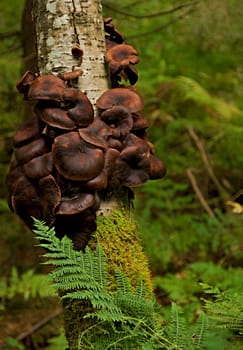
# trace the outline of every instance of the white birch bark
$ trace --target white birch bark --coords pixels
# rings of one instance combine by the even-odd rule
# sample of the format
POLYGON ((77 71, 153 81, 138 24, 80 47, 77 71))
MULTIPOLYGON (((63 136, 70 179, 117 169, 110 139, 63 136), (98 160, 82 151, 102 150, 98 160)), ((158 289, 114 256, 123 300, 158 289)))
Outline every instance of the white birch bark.
POLYGON ((83 73, 78 80, 78 88, 87 95, 96 110, 95 102, 103 92, 109 88, 109 81, 104 61, 105 47, 104 33, 101 0, 33 0, 33 14, 36 32, 36 43, 39 74, 46 74, 50 73, 56 75, 59 73, 68 72, 77 69, 82 69, 83 73), (83 58, 75 58, 72 54, 72 47, 79 46, 83 51, 83 58))

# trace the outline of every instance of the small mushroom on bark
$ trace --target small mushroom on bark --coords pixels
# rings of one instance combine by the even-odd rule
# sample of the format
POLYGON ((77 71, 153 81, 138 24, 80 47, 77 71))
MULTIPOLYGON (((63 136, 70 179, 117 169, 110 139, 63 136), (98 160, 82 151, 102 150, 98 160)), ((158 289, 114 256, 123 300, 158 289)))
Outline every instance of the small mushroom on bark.
POLYGON ((108 90, 101 95, 96 102, 97 107, 102 110, 110 109, 114 106, 122 106, 126 108, 130 113, 134 113, 137 112, 143 108, 143 101, 139 94, 133 90, 126 88, 116 88, 108 90))
POLYGON ((125 38, 123 34, 115 28, 115 26, 110 22, 112 22, 112 18, 108 17, 109 18, 104 18, 104 25, 106 33, 110 34, 109 35, 109 38, 110 40, 115 42, 119 44, 123 43, 125 38))
POLYGON ((106 53, 105 59, 108 64, 112 78, 116 80, 118 78, 119 81, 122 78, 128 80, 132 85, 136 83, 138 77, 136 69, 131 66, 137 64, 139 60, 138 53, 134 47, 130 45, 124 44, 116 45, 109 48, 106 53))
POLYGON ((86 181, 90 180, 94 178, 100 173, 103 168, 104 164, 104 155, 102 149, 95 148, 83 141, 80 136, 78 132, 69 132, 69 133, 61 135, 55 138, 52 149, 53 157, 53 162, 58 172, 64 177, 70 180, 77 181, 86 181))

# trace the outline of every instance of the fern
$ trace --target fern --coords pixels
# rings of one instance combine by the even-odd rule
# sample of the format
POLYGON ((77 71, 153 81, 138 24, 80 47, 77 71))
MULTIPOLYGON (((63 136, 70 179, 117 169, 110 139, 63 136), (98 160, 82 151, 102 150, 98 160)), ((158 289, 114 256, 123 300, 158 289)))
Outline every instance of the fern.
POLYGON ((205 308, 210 319, 212 320, 215 327, 223 329, 228 329, 239 332, 241 334, 243 334, 243 297, 242 288, 236 289, 230 289, 223 292, 215 289, 210 289, 206 286, 203 287, 207 289, 207 293, 214 295, 214 300, 207 300, 203 299, 205 303, 205 308))
POLYGON ((102 247, 98 244, 94 252, 87 246, 85 252, 75 251, 72 246, 72 242, 66 236, 60 241, 55 235, 55 231, 47 227, 42 221, 34 220, 36 229, 34 230, 40 242, 39 245, 48 251, 43 255, 48 259, 46 263, 52 264, 57 268, 49 274, 56 288, 61 291, 62 299, 77 300, 89 302, 92 307, 91 311, 86 313, 83 317, 96 320, 89 327, 80 334, 80 348, 97 349, 162 349, 167 341, 163 335, 163 330, 154 309, 154 301, 146 290, 142 281, 138 285, 135 289, 132 289, 128 279, 121 271, 116 270, 116 291, 112 293, 107 289, 107 274, 105 258, 102 247))

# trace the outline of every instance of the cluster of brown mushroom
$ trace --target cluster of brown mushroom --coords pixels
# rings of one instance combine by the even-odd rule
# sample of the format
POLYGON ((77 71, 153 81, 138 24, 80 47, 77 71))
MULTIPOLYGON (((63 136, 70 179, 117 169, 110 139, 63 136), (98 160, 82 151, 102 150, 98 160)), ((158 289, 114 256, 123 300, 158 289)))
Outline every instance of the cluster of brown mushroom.
POLYGON ((111 18, 104 19, 106 34, 107 51, 105 57, 109 68, 113 88, 103 93, 97 101, 98 115, 94 119, 94 113, 92 105, 86 95, 76 88, 70 87, 69 79, 77 78, 83 72, 79 70, 59 77, 51 75, 38 76, 27 71, 16 87, 34 107, 34 116, 23 125, 14 135, 13 142, 15 157, 11 164, 7 180, 9 191, 9 204, 11 209, 18 214, 27 225, 32 228, 32 216, 45 221, 50 227, 54 226, 58 236, 69 235, 72 239, 77 249, 83 249, 89 240, 90 234, 96 230, 96 213, 102 200, 117 187, 122 186, 132 188, 140 185, 149 179, 157 179, 163 177, 165 173, 165 168, 163 164, 154 154, 154 148, 147 138, 146 131, 148 124, 140 112, 143 106, 143 101, 133 86, 125 87, 119 84, 123 79, 128 80, 132 86, 137 80, 137 72, 134 67, 138 60, 138 54, 133 47, 124 43, 124 37, 111 23, 111 18))

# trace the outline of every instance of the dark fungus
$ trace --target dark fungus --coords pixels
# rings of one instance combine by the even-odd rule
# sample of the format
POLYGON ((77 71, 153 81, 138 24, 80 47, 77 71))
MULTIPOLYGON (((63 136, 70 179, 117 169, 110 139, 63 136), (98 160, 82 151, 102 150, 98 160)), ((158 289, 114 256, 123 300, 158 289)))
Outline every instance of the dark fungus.
POLYGON ((110 109, 114 106, 121 106, 126 107, 129 112, 133 113, 137 112, 143 108, 143 101, 140 95, 136 92, 130 89, 126 88, 116 88, 108 90, 101 95, 96 102, 97 107, 102 110, 110 109))
POLYGON ((94 114, 92 105, 87 96, 78 89, 74 88, 69 88, 64 91, 63 96, 63 100, 67 107, 68 114, 78 127, 84 127, 89 125, 93 120, 94 114))
POLYGON ((98 175, 103 168, 104 164, 104 155, 102 149, 95 148, 83 141, 80 136, 78 132, 69 132, 69 133, 61 135, 55 138, 53 145, 52 151, 53 155, 53 162, 58 172, 64 177, 70 180, 77 181, 87 181, 92 179, 98 175))
POLYGON ((134 47, 130 45, 124 44, 120 44, 122 45, 116 45, 108 49, 105 56, 105 59, 108 64, 112 75, 117 73, 118 72, 122 69, 127 67, 131 64, 137 64, 139 60, 138 55, 138 53, 134 47))
POLYGON ((41 135, 38 139, 34 140, 31 142, 18 148, 16 148, 15 153, 15 157, 17 161, 21 164, 28 162, 28 161, 37 156, 39 156, 49 151, 47 138, 45 135, 41 135))
POLYGON ((72 196, 62 197, 61 202, 56 212, 57 215, 69 215, 79 213, 94 205, 95 203, 95 199, 93 194, 87 193, 77 193, 73 195, 72 196))
POLYGON ((38 179, 47 176, 51 173, 53 169, 52 154, 53 153, 49 152, 34 158, 29 161, 23 165, 23 171, 25 175, 29 178, 34 179, 38 179))
POLYGON ((38 102, 34 110, 39 119, 48 125, 55 128, 66 130, 72 130, 76 128, 76 124, 75 121, 70 118, 67 111, 68 110, 62 109, 55 104, 45 103, 41 102, 38 102))
MULTIPOLYGON (((166 171, 164 164, 155 156, 154 146, 148 139, 146 132, 149 123, 139 112, 143 107, 143 101, 134 86, 138 78, 137 70, 134 66, 138 61, 138 53, 132 46, 125 43, 123 34, 116 29, 111 18, 105 18, 104 22, 107 51, 105 58, 110 72, 112 88, 101 95, 96 102, 99 114, 94 118, 93 107, 87 96, 78 89, 71 86, 77 83, 78 77, 82 74, 82 70, 78 69, 55 76, 50 74, 38 76, 28 70, 17 85, 17 88, 31 104, 34 109, 35 116, 26 122, 15 134, 13 141, 15 156, 6 179, 9 194, 8 199, 9 207, 18 214, 29 227, 33 228, 32 216, 45 221, 49 227, 55 227, 57 236, 61 238, 66 234, 72 239, 75 249, 84 249, 92 234, 96 229, 96 212, 99 208, 102 200, 106 200, 122 187, 126 187, 130 197, 133 188, 142 184, 149 179, 157 179, 163 177, 166 171), (131 84, 125 87, 120 84, 124 79, 131 84)), ((82 61, 83 50, 76 44, 72 49, 73 58, 82 61)))
POLYGON ((63 93, 66 88, 66 86, 65 82, 61 79, 53 75, 49 74, 37 77, 32 83, 28 91, 28 100, 33 101, 48 100, 52 100, 57 102, 61 102, 63 99, 63 93))
POLYGON ((102 112, 100 116, 101 120, 103 120, 110 128, 112 132, 112 136, 116 138, 124 137, 125 136, 129 133, 133 126, 133 121, 131 113, 129 112, 127 108, 123 106, 117 105, 118 106, 113 106, 113 107, 102 112))

